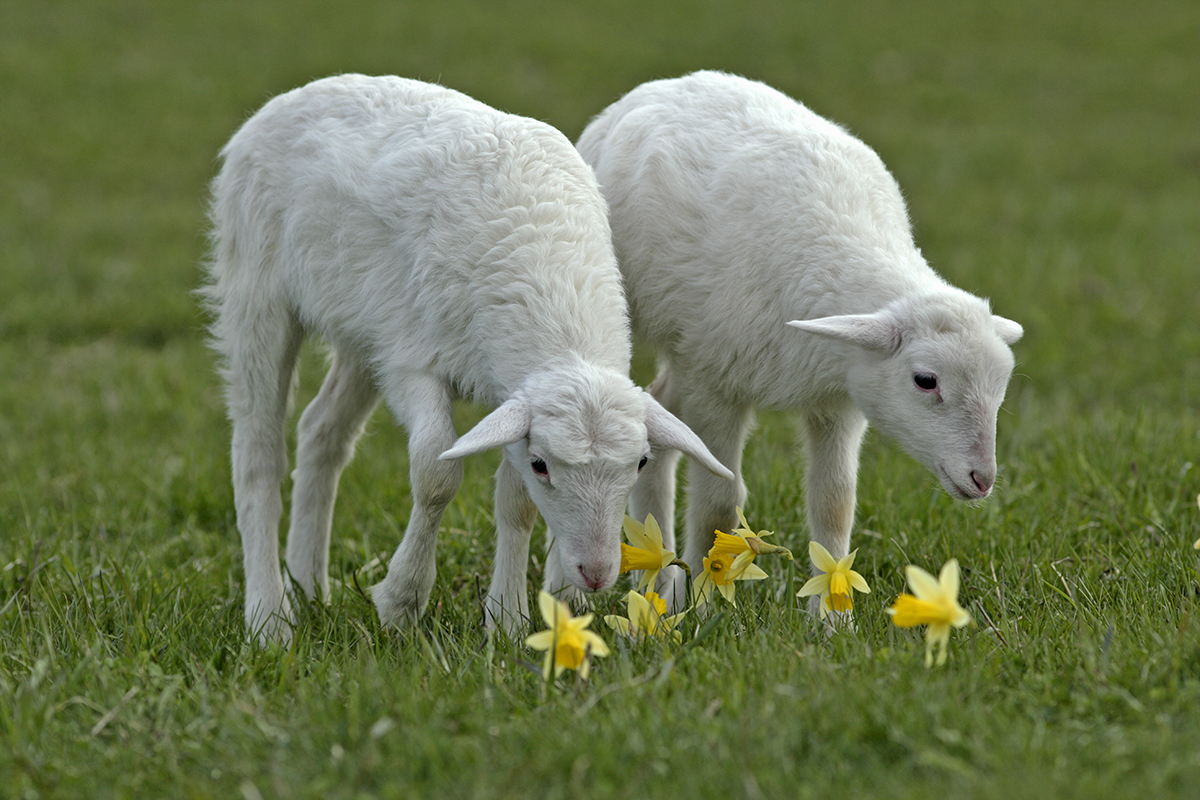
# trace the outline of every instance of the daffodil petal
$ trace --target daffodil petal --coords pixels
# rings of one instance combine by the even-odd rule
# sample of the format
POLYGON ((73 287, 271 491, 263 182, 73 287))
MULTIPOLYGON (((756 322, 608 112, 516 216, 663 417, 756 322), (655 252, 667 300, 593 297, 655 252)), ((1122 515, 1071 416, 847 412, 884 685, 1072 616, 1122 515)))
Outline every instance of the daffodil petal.
POLYGON ((750 563, 736 576, 735 580, 761 580, 767 578, 768 574, 755 564, 750 563))
POLYGON ((647 569, 643 570, 637 586, 637 590, 644 590, 653 585, 660 571, 659 567, 652 569, 647 569))
POLYGON ((626 595, 628 613, 630 620, 641 620, 646 618, 653 610, 651 603, 641 594, 635 591, 631 591, 626 595))
POLYGON ((821 574, 809 579, 801 588, 797 594, 797 597, 805 597, 825 592, 829 590, 830 576, 827 574, 821 574))
POLYGON ((717 587, 724 598, 731 604, 736 606, 735 595, 735 586, 733 582, 723 585, 717 587))
POLYGON ((849 571, 848 576, 850 584, 854 589, 862 593, 870 593, 871 589, 861 574, 854 571, 849 571))
POLYGON ((626 516, 623 525, 623 529, 627 540, 631 546, 647 549, 645 545, 647 544, 644 529, 644 525, 631 517, 626 516))
POLYGON ((568 619, 571 617, 569 607, 547 592, 543 591, 539 593, 539 607, 545 623, 552 629, 562 620, 568 619))
POLYGON ((525 642, 528 647, 538 650, 546 650, 554 647, 555 633, 553 630, 545 630, 533 634, 527 637, 525 642))
POLYGON ((603 618, 611 629, 620 635, 627 636, 631 636, 631 624, 629 619, 615 615, 608 615, 603 618))
POLYGON ((809 547, 810 558, 813 564, 823 572, 828 573, 835 571, 838 567, 837 560, 835 560, 826 548, 814 540, 810 540, 809 547))
POLYGON ((857 549, 848 554, 837 562, 837 568, 842 571, 849 571, 852 567, 857 553, 857 549))
POLYGON ((610 652, 608 645, 600 635, 591 631, 582 631, 584 650, 590 652, 591 656, 598 657, 608 656, 610 652))
POLYGON ((905 568, 908 583, 916 597, 931 602, 937 601, 942 595, 941 585, 939 581, 926 571, 914 565, 910 565, 905 568))
POLYGON ((950 558, 942 568, 939 577, 939 583, 942 590, 949 599, 957 601, 960 585, 960 576, 959 565, 956 558, 950 558))
POLYGON ((734 558, 729 568, 729 580, 741 579, 742 573, 746 571, 752 563, 755 556, 753 552, 747 549, 734 558))

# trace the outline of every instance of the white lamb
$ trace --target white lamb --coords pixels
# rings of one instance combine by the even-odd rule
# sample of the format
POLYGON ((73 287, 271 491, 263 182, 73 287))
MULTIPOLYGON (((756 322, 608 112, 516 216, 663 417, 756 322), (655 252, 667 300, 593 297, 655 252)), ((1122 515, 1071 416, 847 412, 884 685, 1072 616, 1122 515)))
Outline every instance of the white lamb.
MULTIPOLYGON (((643 84, 605 110, 585 130, 576 146, 594 168, 606 199, 636 334, 662 355, 652 394, 703 438, 713 454, 740 476, 736 483, 714 480, 696 469, 690 474, 685 561, 697 571, 717 529, 728 531, 746 494, 740 475, 741 451, 756 408, 799 410, 807 444, 806 499, 811 536, 838 558, 848 552, 854 513, 859 449, 868 422, 891 436, 934 473, 952 497, 977 500, 989 496, 996 478, 995 421, 1014 365, 1009 346, 1022 336, 1021 325, 992 314, 987 302, 947 284, 928 265, 915 245, 901 190, 874 151, 836 125, 762 83, 715 72, 701 73, 643 84)), ((670 545, 677 457, 658 447, 631 496, 632 515, 655 514, 670 545)))
POLYGON ((400 626, 420 617, 435 579, 435 544, 440 521, 461 480, 461 457, 503 446, 495 493, 497 552, 486 608, 488 621, 512 632, 528 617, 526 574, 530 531, 539 510, 557 537, 557 557, 569 581, 585 592, 607 588, 617 578, 621 524, 627 496, 652 447, 681 449, 728 480, 733 479, 689 429, 629 380, 629 325, 603 201, 592 174, 567 139, 546 124, 503 113, 446 88, 393 77, 344 76, 323 79, 275 98, 245 123, 222 151, 224 164, 213 185, 211 284, 205 291, 216 315, 213 331, 228 383, 235 503, 244 552, 247 626, 260 641, 290 639, 293 618, 279 562, 280 486, 287 468, 284 426, 300 340, 308 332, 322 333, 332 345, 331 367, 320 392, 300 419, 287 556, 288 572, 311 598, 327 598, 330 525, 338 477, 380 396, 407 431, 414 505, 404 538, 372 595, 383 624, 400 626), (451 424, 451 401, 456 395, 472 398, 496 409, 460 439, 451 424))

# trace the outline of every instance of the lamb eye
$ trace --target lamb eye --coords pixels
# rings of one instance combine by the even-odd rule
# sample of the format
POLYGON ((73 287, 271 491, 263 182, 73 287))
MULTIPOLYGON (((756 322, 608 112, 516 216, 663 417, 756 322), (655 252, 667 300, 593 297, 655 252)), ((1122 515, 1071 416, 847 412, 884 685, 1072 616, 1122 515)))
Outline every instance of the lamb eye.
POLYGON ((648 456, 643 456, 640 460, 637 468, 639 473, 645 467, 648 462, 648 456))
POLYGON ((921 391, 935 391, 938 386, 938 381, 936 375, 925 373, 916 373, 913 378, 914 383, 921 391))
POLYGON ((545 461, 539 458, 535 458, 531 460, 531 467, 534 473, 540 477, 548 477, 548 467, 545 461))

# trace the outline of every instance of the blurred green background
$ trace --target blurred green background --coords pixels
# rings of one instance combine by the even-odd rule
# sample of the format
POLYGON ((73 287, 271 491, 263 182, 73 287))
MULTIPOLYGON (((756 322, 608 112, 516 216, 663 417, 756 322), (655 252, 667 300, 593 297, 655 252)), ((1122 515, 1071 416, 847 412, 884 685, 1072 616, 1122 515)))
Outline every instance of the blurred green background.
MULTIPOLYGON (((1192 796, 1200 773, 1200 644, 1195 631, 1200 426, 1200 6, 1193 0, 750 2, 297 1, 11 0, 0 5, 0 796, 428 796, 449 784, 463 796, 666 796, 673 789, 736 796, 1043 797, 1192 796), (381 411, 343 481, 333 549, 334 606, 306 623, 296 653, 263 653, 242 646, 240 556, 232 510, 223 404, 195 295, 206 247, 206 195, 220 146, 270 96, 335 72, 390 73, 438 82, 506 110, 544 120, 574 139, 593 115, 641 81, 715 68, 766 81, 848 128, 880 152, 905 191, 921 248, 935 269, 1026 326, 1000 432, 1001 487, 982 510, 950 504, 920 467, 877 436, 864 449, 856 564, 878 591, 861 601, 861 632, 828 643, 783 601, 791 583, 776 579, 669 677, 656 653, 623 653, 594 673, 594 684, 543 702, 512 646, 482 667, 473 596, 489 571, 491 458, 469 459, 464 489, 446 517, 428 642, 380 637, 350 577, 398 542, 409 504, 402 436, 381 411), (985 629, 955 637, 953 669, 927 676, 911 643, 888 628, 881 610, 901 588, 905 562, 935 567, 952 554, 965 564, 964 592, 985 629)), ((801 472, 788 419, 766 415, 746 455, 752 518, 802 554, 801 472)), ((322 356, 306 351, 299 400, 316 390, 322 356)), ((653 364, 641 353, 637 377, 648 380, 653 364)))

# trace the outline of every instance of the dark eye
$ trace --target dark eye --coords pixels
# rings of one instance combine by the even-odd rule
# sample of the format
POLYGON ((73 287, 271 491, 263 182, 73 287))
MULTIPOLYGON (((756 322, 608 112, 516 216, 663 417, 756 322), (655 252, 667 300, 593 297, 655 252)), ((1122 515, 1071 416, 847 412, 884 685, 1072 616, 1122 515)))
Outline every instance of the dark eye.
POLYGON ((648 456, 643 456, 640 460, 637 468, 639 473, 645 466, 648 462, 648 456))
POLYGON ((914 384, 922 391, 930 392, 935 391, 938 387, 938 381, 936 375, 925 373, 916 373, 913 378, 914 384))
POLYGON ((548 468, 546 463, 543 459, 535 458, 531 460, 531 467, 534 473, 540 477, 548 478, 548 468))

